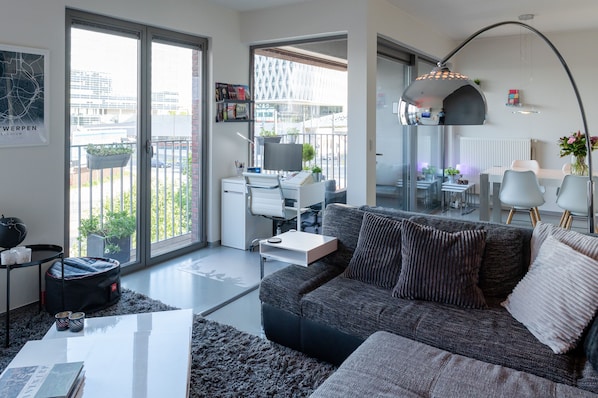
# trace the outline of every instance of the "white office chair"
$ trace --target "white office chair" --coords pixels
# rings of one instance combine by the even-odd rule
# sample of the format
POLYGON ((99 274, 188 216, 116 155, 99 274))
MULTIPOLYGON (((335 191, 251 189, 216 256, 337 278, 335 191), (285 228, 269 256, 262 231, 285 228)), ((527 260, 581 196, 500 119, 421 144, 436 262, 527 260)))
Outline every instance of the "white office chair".
POLYGON ((272 231, 277 235, 281 233, 281 228, 283 223, 294 219, 298 216, 296 209, 285 206, 285 200, 280 182, 280 177, 276 174, 269 174, 249 173, 245 172, 243 175, 245 179, 248 192, 248 208, 251 214, 265 217, 275 221, 275 229, 272 231))
POLYGON ((537 180, 536 174, 530 170, 524 171, 506 170, 503 177, 499 195, 500 201, 504 204, 511 207, 506 224, 510 224, 514 215, 517 210, 528 210, 530 215, 531 223, 535 227, 536 223, 541 220, 538 207, 545 203, 544 197, 537 180))
MULTIPOLYGON (((589 177, 585 176, 570 175, 566 175, 559 190, 557 198, 557 205, 564 210, 560 220, 559 226, 563 228, 570 229, 574 216, 581 217, 588 217, 588 205, 587 198, 588 186, 587 186, 589 177)), ((596 209, 598 202, 595 194, 594 197, 594 208, 596 209)))

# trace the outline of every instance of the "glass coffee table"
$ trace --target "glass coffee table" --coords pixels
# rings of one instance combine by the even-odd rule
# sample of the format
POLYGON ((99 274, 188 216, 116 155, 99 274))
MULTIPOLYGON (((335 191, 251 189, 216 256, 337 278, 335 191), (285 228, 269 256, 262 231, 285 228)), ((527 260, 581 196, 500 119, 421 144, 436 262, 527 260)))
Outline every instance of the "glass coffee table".
POLYGON ((14 270, 34 266, 38 266, 38 281, 39 303, 39 310, 41 311, 42 306, 41 273, 41 267, 44 263, 60 259, 62 262, 64 256, 62 247, 57 245, 45 244, 34 244, 25 246, 26 247, 31 249, 31 261, 26 263, 20 264, 4 265, 0 264, 0 269, 6 269, 6 302, 5 325, 6 329, 5 336, 5 347, 9 347, 10 341, 9 333, 10 331, 10 273, 14 270))

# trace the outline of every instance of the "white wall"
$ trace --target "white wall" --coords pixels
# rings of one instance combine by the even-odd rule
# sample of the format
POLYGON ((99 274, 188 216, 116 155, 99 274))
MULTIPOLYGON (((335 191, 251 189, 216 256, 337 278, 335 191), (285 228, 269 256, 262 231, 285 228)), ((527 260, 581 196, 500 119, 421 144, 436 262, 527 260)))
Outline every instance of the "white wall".
MULTIPOLYGON (((46 49, 50 54, 50 75, 47 80, 50 92, 50 142, 47 146, 12 148, 0 148, 0 179, 4 186, 0 191, 0 214, 22 218, 28 228, 28 236, 23 244, 47 243, 64 245, 65 198, 67 191, 64 166, 65 152, 65 8, 69 7, 211 38, 210 82, 221 81, 247 84, 249 63, 248 46, 239 40, 239 14, 210 4, 203 0, 179 0, 175 2, 152 0, 51 0, 4 1, 0 18, 0 42, 8 45, 46 49)), ((247 158, 246 147, 234 134, 233 123, 225 126, 211 124, 208 143, 210 156, 209 163, 210 171, 208 205, 208 241, 218 241, 220 236, 220 178, 231 175, 233 160, 247 158)), ((12 308, 37 300, 37 268, 33 268, 11 272, 12 308)), ((5 292, 5 271, 0 271, 0 291, 5 292)), ((5 294, 0 296, 0 313, 5 307, 5 294)), ((210 96, 211 114, 207 116, 213 121, 214 103, 210 96)))
MULTIPOLYGON (((520 59, 520 36, 498 38, 480 38, 472 42, 459 53, 457 70, 473 78, 479 78, 488 103, 488 118, 485 126, 460 127, 457 133, 468 136, 512 136, 529 137, 536 140, 533 144, 536 159, 546 168, 559 168, 570 159, 559 157, 558 138, 583 128, 577 100, 567 75, 557 58, 544 41, 534 35, 530 52, 523 48, 524 58, 531 58, 531 67, 520 59), (510 88, 521 89, 523 102, 535 106, 541 113, 533 115, 513 114, 511 108, 506 107, 507 93, 510 88)), ((595 47, 594 40, 598 31, 585 31, 576 33, 556 34, 546 34, 560 52, 569 66, 580 92, 587 116, 590 132, 597 130, 592 128, 598 121, 594 111, 598 106, 598 97, 595 80, 595 66, 598 61, 598 53, 589 49, 595 47)))

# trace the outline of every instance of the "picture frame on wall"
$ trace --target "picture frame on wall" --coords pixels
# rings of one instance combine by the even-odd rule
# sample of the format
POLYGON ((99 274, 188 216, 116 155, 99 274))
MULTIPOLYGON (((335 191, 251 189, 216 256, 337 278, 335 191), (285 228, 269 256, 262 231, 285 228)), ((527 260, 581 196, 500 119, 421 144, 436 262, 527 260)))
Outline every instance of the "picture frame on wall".
POLYGON ((49 145, 49 92, 48 87, 49 65, 49 52, 46 50, 0 44, 0 147, 49 145))

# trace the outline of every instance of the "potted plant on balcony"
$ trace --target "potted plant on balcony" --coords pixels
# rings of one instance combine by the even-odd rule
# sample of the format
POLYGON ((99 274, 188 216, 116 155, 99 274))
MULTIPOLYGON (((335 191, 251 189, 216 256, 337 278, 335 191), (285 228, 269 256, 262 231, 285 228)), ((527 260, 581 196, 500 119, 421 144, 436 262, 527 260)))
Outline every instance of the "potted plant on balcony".
POLYGON ((456 183, 456 179, 460 172, 459 170, 451 166, 452 167, 448 167, 445 171, 448 177, 448 182, 451 183, 456 183))
POLYGON ((258 144, 260 145, 264 145, 264 143, 280 143, 282 136, 278 136, 274 131, 261 129, 260 134, 257 138, 258 144))
POLYGON ((315 165, 311 167, 312 174, 315 182, 320 182, 322 179, 322 168, 317 165, 315 165))
POLYGON ((133 149, 131 146, 126 146, 121 143, 116 143, 112 144, 90 144, 86 147, 87 157, 87 164, 89 169, 99 169, 119 167, 124 167, 129 162, 133 149))
POLYGON ((108 257, 116 260, 123 264, 130 260, 131 245, 131 237, 136 230, 136 218, 125 210, 120 211, 109 211, 105 213, 104 221, 102 223, 99 216, 93 215, 89 218, 81 221, 79 229, 79 240, 87 238, 87 256, 92 257, 108 257))

